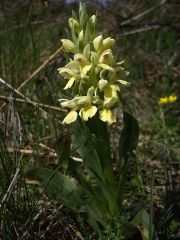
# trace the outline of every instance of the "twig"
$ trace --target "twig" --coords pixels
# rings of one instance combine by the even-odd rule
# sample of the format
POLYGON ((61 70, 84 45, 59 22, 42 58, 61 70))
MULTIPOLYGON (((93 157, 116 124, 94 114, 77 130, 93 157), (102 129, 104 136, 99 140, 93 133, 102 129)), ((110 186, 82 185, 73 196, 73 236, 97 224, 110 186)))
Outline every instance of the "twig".
POLYGON ((162 0, 160 3, 154 6, 143 12, 139 14, 134 17, 132 17, 132 18, 125 21, 120 24, 120 26, 123 26, 128 24, 139 19, 140 18, 148 14, 153 11, 160 6, 166 3, 168 1, 166 0, 162 0))
MULTIPOLYGON (((32 156, 43 157, 52 158, 56 158, 57 156, 56 152, 52 149, 51 151, 47 152, 42 152, 42 151, 40 152, 29 149, 16 149, 17 152, 24 155, 25 156, 32 156)), ((78 162, 82 162, 82 159, 77 157, 70 156, 74 161, 78 162)), ((13 153, 15 151, 14 148, 7 148, 8 153, 13 153)))
MULTIPOLYGON (((11 90, 12 91, 21 97, 27 102, 31 104, 36 107, 38 107, 38 108, 41 112, 45 118, 47 118, 47 114, 49 113, 46 112, 34 102, 32 101, 27 97, 16 89, 14 88, 8 83, 0 77, 0 83, 1 83, 11 90)), ((1 110, 3 106, 3 104, 0 109, 1 110)))
POLYGON ((178 50, 174 52, 173 55, 169 60, 167 64, 168 67, 171 66, 171 68, 180 57, 180 50, 179 52, 178 50))
POLYGON ((14 153, 12 152, 17 151, 19 153, 24 155, 25 156, 30 156, 28 155, 41 157, 56 158, 57 156, 57 155, 54 151, 48 152, 40 152, 29 149, 18 149, 10 148, 11 147, 7 148, 8 153, 14 153))
POLYGON ((147 27, 135 29, 135 30, 124 32, 120 35, 122 36, 125 36, 138 33, 148 31, 155 29, 157 29, 161 26, 157 25, 152 26, 148 27, 147 27))
POLYGON ((5 96, 0 95, 0 99, 9 101, 13 101, 12 100, 17 102, 24 103, 28 103, 34 106, 38 106, 49 109, 53 110, 66 112, 66 110, 59 107, 52 106, 47 104, 39 103, 38 103, 34 101, 28 102, 25 100, 24 99, 11 97, 5 96))

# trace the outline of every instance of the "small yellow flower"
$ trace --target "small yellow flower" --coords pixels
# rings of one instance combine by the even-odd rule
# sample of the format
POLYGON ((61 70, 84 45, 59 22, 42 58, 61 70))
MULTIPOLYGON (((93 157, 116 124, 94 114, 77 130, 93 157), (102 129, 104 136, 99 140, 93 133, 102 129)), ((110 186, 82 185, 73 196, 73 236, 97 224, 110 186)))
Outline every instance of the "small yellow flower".
POLYGON ((176 101, 177 99, 177 97, 173 95, 171 95, 168 97, 160 98, 159 100, 159 104, 163 105, 167 105, 172 103, 176 101))
POLYGON ((169 103, 172 103, 176 101, 177 99, 177 97, 173 95, 169 96, 169 103))

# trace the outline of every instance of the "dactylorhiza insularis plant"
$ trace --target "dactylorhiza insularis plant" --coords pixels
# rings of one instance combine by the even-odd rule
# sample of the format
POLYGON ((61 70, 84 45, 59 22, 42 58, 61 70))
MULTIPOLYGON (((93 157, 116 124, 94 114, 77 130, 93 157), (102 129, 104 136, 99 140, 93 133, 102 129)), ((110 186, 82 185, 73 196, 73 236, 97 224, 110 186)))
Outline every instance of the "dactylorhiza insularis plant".
POLYGON ((83 19, 79 19, 75 16, 69 19, 69 24, 71 35, 71 39, 62 39, 61 42, 66 53, 69 57, 69 61, 65 66, 58 69, 60 75, 62 75, 67 81, 64 90, 71 89, 71 99, 60 99, 61 106, 69 111, 66 117, 64 118, 63 123, 69 124, 75 121, 79 115, 83 121, 88 121, 88 119, 93 117, 97 114, 99 114, 99 118, 103 121, 109 124, 116 122, 116 117, 112 110, 117 106, 120 101, 119 94, 121 91, 121 85, 128 86, 131 84, 124 79, 128 73, 123 66, 124 61, 116 62, 112 50, 115 40, 110 37, 105 38, 101 35, 96 35, 96 16, 94 15, 89 18, 85 15, 83 19))

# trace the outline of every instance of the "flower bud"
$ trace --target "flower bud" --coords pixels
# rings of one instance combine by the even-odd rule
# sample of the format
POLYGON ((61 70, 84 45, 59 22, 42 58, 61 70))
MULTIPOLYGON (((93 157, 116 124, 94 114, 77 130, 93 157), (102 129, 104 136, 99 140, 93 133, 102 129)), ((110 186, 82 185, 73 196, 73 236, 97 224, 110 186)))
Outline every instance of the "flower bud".
POLYGON ((96 51, 97 51, 101 50, 103 42, 103 40, 102 35, 101 35, 97 37, 93 40, 93 44, 96 51))
POLYGON ((74 53, 75 51, 75 44, 71 41, 68 39, 62 39, 61 41, 64 48, 66 52, 74 53))
POLYGON ((103 40, 103 49, 105 50, 110 48, 114 45, 115 41, 115 40, 109 37, 103 40))
POLYGON ((75 32, 79 32, 80 31, 80 27, 78 21, 73 18, 69 18, 69 24, 70 28, 74 30, 75 32))

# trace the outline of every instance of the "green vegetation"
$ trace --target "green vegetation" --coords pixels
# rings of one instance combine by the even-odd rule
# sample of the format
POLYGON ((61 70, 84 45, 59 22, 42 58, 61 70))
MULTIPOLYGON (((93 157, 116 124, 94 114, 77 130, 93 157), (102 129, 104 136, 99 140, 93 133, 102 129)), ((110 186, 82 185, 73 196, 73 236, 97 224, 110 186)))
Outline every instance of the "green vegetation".
MULTIPOLYGON (((65 79, 58 73, 57 69, 64 66, 68 62, 61 48, 60 39, 68 38, 65 31, 72 7, 77 14, 78 6, 71 5, 57 8, 51 3, 40 1, 26 1, 13 8, 9 4, 0 15, 0 223, 0 239, 97 239, 99 234, 102 239, 148 239, 171 240, 180 238, 180 209, 179 178, 180 168, 179 120, 180 113, 178 108, 179 71, 178 64, 179 56, 178 23, 177 4, 170 1, 129 1, 125 4, 119 0, 114 10, 114 3, 106 9, 99 8, 97 12, 98 19, 98 32, 116 39, 116 43, 113 49, 118 60, 125 60, 125 67, 130 73, 127 80, 131 82, 130 88, 123 94, 123 101, 130 106, 138 121, 140 130, 138 146, 124 165, 121 156, 127 157, 128 145, 132 151, 131 143, 136 137, 137 122, 125 107, 124 119, 121 107, 116 109, 117 122, 112 125, 108 126, 108 140, 105 125, 98 119, 91 119, 88 126, 82 125, 80 121, 74 125, 74 129, 61 123, 67 114, 66 110, 61 108, 58 99, 71 99, 71 90, 64 91, 65 79), (110 179, 107 173, 100 179, 96 171, 98 163, 112 174, 111 166, 114 172, 110 179), (112 218, 115 195, 119 195, 119 204, 112 218), (84 174, 81 162, 82 158, 88 164, 84 174), (110 153, 107 163, 99 162, 98 154, 105 160, 110 153), (117 189, 113 183, 118 182, 120 175, 123 175, 117 189), (74 135, 73 142, 69 141, 73 130, 74 135), (81 143, 85 138, 87 143, 85 148, 81 143), (172 98, 164 97, 176 96, 175 102, 172 98), (119 152, 121 161, 117 161, 119 152), (28 171, 28 180, 24 179, 28 171), (110 141, 109 146, 103 143, 110 141), (93 133, 96 139, 90 137, 93 133), (87 190, 85 194, 83 188, 87 190)), ((88 12, 90 16, 96 13, 96 5, 88 5, 88 12)))

